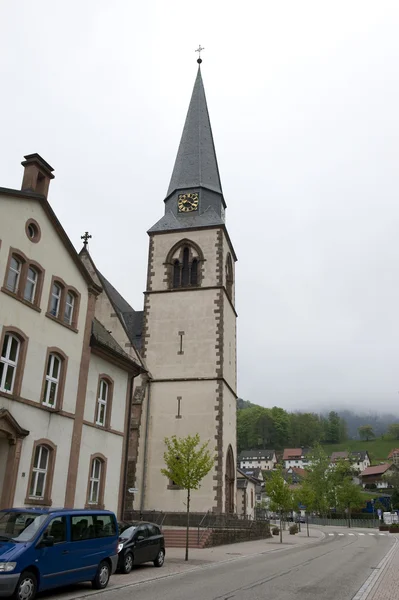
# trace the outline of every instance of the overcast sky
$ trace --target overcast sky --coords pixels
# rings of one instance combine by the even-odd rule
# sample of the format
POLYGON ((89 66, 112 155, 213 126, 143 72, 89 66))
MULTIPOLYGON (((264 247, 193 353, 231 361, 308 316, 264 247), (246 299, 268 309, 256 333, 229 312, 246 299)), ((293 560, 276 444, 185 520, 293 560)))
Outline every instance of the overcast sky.
POLYGON ((322 1, 138 0, 3 0, 0 4, 0 186, 20 188, 23 154, 38 152, 56 169, 49 200, 78 251, 83 231, 93 234, 89 249, 99 268, 137 310, 142 308, 146 276, 148 244, 147 229, 160 218, 196 73, 196 46, 204 46, 202 70, 226 202, 228 229, 237 253, 238 367, 238 395, 260 404, 291 409, 342 407, 399 411, 399 198, 399 116, 399 3, 395 0, 322 1))

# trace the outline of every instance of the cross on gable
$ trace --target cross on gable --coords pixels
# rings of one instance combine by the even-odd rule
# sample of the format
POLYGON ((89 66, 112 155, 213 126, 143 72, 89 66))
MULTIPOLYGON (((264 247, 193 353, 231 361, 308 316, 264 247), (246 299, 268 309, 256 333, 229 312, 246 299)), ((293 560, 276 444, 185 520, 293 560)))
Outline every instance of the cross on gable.
POLYGON ((82 241, 83 239, 84 248, 86 248, 88 243, 88 240, 92 238, 92 234, 91 236, 87 231, 81 237, 82 241))

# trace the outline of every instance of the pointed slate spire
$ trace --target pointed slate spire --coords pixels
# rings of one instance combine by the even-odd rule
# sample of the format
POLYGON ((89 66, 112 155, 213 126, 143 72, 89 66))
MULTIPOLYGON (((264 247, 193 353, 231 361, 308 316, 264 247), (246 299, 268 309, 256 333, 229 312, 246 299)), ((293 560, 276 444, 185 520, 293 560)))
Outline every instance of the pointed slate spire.
POLYGON ((183 131, 172 175, 167 194, 168 198, 175 190, 203 187, 222 195, 222 189, 214 144, 200 67, 199 67, 183 131))

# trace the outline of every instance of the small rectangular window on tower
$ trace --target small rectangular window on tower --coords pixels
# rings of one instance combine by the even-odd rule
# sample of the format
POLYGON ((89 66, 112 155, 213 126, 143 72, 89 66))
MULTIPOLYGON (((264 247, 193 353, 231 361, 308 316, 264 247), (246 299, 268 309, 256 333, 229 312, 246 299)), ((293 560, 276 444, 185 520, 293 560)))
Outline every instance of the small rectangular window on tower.
POLYGON ((178 332, 179 340, 179 349, 177 353, 180 355, 182 355, 184 354, 183 347, 183 341, 184 331, 180 331, 178 332))
POLYGON ((181 409, 181 405, 182 397, 177 397, 177 412, 176 417, 177 419, 181 419, 182 418, 181 409))

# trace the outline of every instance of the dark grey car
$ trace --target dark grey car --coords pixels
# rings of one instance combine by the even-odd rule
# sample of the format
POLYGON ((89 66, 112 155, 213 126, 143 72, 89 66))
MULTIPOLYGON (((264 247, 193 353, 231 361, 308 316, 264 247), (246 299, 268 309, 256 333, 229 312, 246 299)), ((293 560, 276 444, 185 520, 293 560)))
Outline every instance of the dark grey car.
POLYGON ((156 567, 162 567, 165 557, 165 546, 164 537, 158 525, 147 522, 137 521, 139 522, 119 523, 118 569, 121 572, 126 574, 131 572, 133 566, 147 562, 153 562, 156 567))

